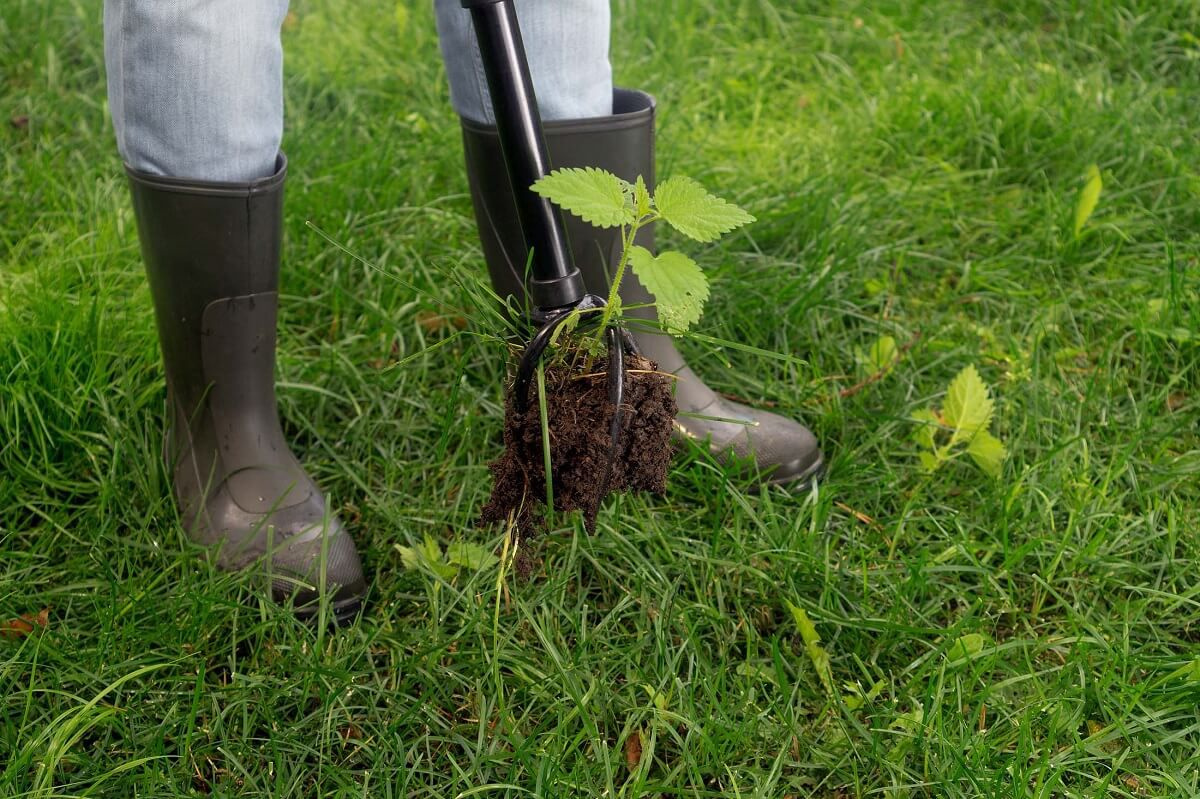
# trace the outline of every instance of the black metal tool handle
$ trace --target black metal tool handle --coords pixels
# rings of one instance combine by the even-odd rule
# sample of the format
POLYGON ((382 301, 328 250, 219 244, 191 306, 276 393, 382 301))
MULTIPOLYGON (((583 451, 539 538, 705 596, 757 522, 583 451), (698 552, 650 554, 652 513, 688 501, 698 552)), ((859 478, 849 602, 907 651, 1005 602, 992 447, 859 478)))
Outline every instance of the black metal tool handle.
POLYGON ((512 0, 461 0, 462 7, 470 10, 487 80, 503 155, 515 196, 517 212, 526 245, 533 250, 531 293, 534 305, 542 311, 573 307, 585 296, 585 289, 581 273, 572 261, 560 212, 551 202, 528 188, 549 172, 549 159, 526 56, 512 0))

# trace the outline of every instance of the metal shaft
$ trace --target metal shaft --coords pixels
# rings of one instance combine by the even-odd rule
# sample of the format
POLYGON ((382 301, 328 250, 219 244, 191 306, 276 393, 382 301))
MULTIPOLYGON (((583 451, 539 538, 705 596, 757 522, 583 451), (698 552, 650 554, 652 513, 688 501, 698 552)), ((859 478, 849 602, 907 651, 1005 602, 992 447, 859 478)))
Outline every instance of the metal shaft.
POLYGON ((574 306, 585 294, 582 275, 572 262, 560 212, 550 201, 530 190, 530 186, 549 172, 550 164, 525 52, 512 0, 462 0, 463 7, 470 10, 482 58, 503 155, 514 193, 518 215, 526 245, 532 252, 530 292, 536 306, 543 310, 574 306))

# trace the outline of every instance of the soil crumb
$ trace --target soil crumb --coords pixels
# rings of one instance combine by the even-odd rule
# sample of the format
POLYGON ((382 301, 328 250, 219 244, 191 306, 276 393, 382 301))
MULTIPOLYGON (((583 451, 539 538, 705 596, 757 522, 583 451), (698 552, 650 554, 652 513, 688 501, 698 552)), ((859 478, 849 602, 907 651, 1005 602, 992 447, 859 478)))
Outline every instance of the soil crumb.
MULTIPOLYGON (((607 375, 600 363, 598 371, 586 374, 562 365, 548 365, 545 376, 554 506, 559 512, 581 511, 587 531, 594 532, 598 509, 607 495, 618 491, 664 493, 672 451, 671 437, 676 411, 672 377, 657 372, 655 363, 636 354, 625 357, 624 391, 618 447, 612 459, 609 431, 613 409, 608 400, 607 375)), ((479 517, 481 526, 505 521, 513 514, 521 547, 516 566, 526 577, 534 565, 529 541, 544 531, 545 482, 540 412, 534 383, 524 414, 516 411, 511 388, 506 404, 503 454, 489 465, 493 478, 493 490, 479 517)))

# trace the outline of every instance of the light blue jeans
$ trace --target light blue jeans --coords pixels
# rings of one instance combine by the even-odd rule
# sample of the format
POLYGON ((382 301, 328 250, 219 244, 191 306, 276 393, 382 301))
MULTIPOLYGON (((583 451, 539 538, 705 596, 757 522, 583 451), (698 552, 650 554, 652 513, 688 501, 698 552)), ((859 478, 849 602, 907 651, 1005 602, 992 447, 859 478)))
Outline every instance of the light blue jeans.
MULTIPOLYGON (((280 32, 288 0, 104 0, 105 55, 110 106, 120 153, 130 167, 154 174, 205 181, 248 181, 272 174, 283 128, 282 51, 280 32)), ((606 116, 612 112, 612 77, 608 56, 610 21, 609 0, 515 0, 540 111, 546 120, 606 116)), ((440 43, 455 110, 464 117, 485 123, 493 120, 479 53, 469 15, 458 0, 435 0, 440 43)))

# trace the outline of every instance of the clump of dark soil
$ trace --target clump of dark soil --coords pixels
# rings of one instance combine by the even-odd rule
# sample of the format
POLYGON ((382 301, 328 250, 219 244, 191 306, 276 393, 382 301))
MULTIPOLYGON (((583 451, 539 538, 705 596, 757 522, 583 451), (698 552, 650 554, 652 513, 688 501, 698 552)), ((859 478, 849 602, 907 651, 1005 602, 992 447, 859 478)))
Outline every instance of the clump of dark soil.
MULTIPOLYGON (((610 493, 644 491, 663 494, 672 451, 671 437, 676 408, 671 377, 657 372, 655 364, 637 354, 625 357, 624 392, 617 449, 611 457, 610 426, 614 409, 608 399, 607 376, 602 362, 590 373, 562 364, 547 365, 545 375, 548 430, 551 444, 551 475, 555 510, 566 512, 581 510, 587 531, 594 531, 597 513, 604 498, 610 493)), ((489 466, 494 480, 492 495, 480 514, 480 525, 507 521, 512 514, 519 539, 523 543, 544 531, 543 511, 546 498, 541 421, 536 385, 531 386, 525 412, 517 412, 511 389, 506 403, 504 434, 505 452, 489 466)), ((517 568, 527 573, 531 566, 528 547, 521 548, 517 568)))

